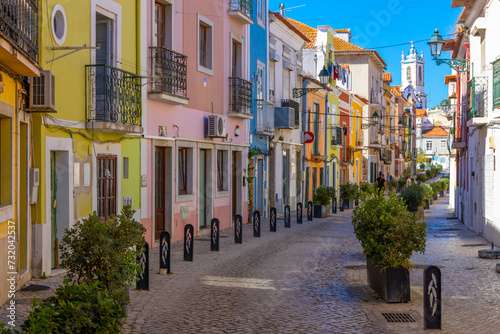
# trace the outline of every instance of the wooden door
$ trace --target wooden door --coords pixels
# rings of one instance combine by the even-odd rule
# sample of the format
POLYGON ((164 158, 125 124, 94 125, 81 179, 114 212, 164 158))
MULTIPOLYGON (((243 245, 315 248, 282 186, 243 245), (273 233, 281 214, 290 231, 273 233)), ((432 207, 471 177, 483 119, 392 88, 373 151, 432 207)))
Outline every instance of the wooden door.
POLYGON ((165 229, 165 147, 156 147, 155 150, 155 240, 159 240, 161 234, 165 229))

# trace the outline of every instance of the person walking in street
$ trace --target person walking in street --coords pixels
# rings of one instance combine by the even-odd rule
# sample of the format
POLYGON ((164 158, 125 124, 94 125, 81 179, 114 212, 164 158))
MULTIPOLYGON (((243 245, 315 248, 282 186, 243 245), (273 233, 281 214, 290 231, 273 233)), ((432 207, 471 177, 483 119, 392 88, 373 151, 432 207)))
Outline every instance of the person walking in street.
POLYGON ((381 172, 379 172, 379 176, 376 180, 377 182, 378 192, 380 196, 385 192, 385 181, 384 174, 381 172))
POLYGON ((412 175, 410 175, 407 180, 406 182, 406 186, 408 187, 411 186, 412 182, 412 175))

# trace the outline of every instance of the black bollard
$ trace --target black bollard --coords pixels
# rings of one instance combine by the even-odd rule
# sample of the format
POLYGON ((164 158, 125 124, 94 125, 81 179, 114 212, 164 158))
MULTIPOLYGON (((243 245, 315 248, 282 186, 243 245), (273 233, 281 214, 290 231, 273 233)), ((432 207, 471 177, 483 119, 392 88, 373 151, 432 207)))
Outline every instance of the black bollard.
POLYGON ((260 237, 260 212, 256 210, 256 211, 253 212, 253 236, 256 237, 260 237))
POLYGON ((191 224, 187 224, 184 229, 184 261, 193 261, 194 232, 194 228, 191 224))
POLYGON ((309 221, 313 221, 313 205, 312 201, 308 201, 307 206, 307 220, 309 221))
POLYGON ((297 218, 297 224, 302 224, 302 203, 300 202, 298 203, 297 204, 297 212, 296 210, 297 218))
POLYGON ((219 251, 219 221, 217 218, 213 218, 211 221, 211 251, 219 251))
POLYGON ((337 201, 336 196, 334 199, 333 197, 332 206, 332 213, 336 214, 337 212, 337 201))
POLYGON ((276 208, 274 207, 273 206, 270 210, 270 232, 275 232, 277 231, 276 220, 277 222, 277 217, 276 208))
POLYGON ((291 227, 290 220, 290 205, 286 204, 284 210, 284 226, 285 228, 289 228, 291 227))
POLYGON ((242 216, 238 214, 238 215, 235 216, 235 221, 234 226, 235 224, 235 229, 234 233, 235 243, 243 244, 242 243, 242 216))
POLYGON ((144 249, 139 255, 137 258, 142 270, 142 273, 138 275, 138 279, 136 283, 136 289, 141 290, 149 290, 149 246, 147 242, 145 242, 144 249))
POLYGON ((171 271, 170 265, 171 261, 171 247, 170 249, 171 243, 170 245, 171 241, 170 233, 166 231, 165 231, 160 234, 160 266, 160 270, 166 270, 167 274, 172 272, 171 271))
POLYGON ((441 273, 439 268, 435 266, 427 266, 424 270, 424 288, 423 292, 424 302, 424 329, 441 329, 441 306, 442 302, 441 297, 441 273))
POLYGON ((340 198, 340 204, 339 208, 342 213, 344 210, 344 201, 342 195, 340 198))

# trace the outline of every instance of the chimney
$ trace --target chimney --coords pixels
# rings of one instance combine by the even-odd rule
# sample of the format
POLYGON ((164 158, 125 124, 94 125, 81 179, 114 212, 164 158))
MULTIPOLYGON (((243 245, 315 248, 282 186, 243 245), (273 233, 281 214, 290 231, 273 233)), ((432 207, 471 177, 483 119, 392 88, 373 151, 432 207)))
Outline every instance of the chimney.
POLYGON ((283 3, 282 2, 279 6, 280 11, 280 15, 284 17, 285 17, 286 14, 284 10, 285 7, 283 3))

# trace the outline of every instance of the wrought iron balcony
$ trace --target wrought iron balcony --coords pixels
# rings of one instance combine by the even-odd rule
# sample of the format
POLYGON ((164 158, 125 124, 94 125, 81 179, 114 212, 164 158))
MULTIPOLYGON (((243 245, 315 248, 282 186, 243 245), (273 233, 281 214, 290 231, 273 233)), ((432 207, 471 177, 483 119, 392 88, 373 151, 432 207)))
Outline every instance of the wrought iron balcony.
POLYGON ((468 108, 467 113, 467 120, 477 117, 487 117, 487 107, 488 85, 488 77, 474 77, 468 82, 467 91, 467 104, 468 108))
POLYGON ((0 32, 8 38, 29 56, 33 61, 38 62, 38 46, 39 42, 38 29, 38 12, 37 1, 33 0, 2 0, 0 3, 0 32))
POLYGON ((300 103, 290 99, 282 99, 281 104, 282 107, 289 107, 295 110, 295 128, 299 128, 300 120, 300 103))
MULTIPOLYGON (((142 110, 141 105, 141 85, 140 76, 123 70, 106 65, 86 65, 86 117, 87 121, 93 121, 132 126, 140 126, 142 110)), ((111 129, 126 130, 115 127, 110 127, 111 129)), ((128 129, 130 132, 134 129, 128 129)))
POLYGON ((187 95, 187 56, 173 51, 163 47, 151 47, 151 65, 153 77, 151 83, 151 89, 149 93, 150 98, 160 100, 174 104, 187 104, 188 100, 187 95))
POLYGON ((253 24, 252 16, 252 12, 253 4, 252 0, 230 0, 230 8, 228 12, 229 16, 237 20, 243 24, 253 24))
POLYGON ((391 164, 392 162, 392 152, 391 150, 387 150, 385 153, 385 164, 391 164))
POLYGON ((382 98, 381 94, 380 94, 373 89, 372 88, 370 95, 370 105, 373 107, 382 108, 382 98))
POLYGON ((274 106, 270 103, 266 101, 262 100, 256 100, 256 133, 259 133, 267 135, 272 135, 274 132, 274 106))
POLYGON ((252 83, 241 78, 235 77, 229 77, 230 93, 230 100, 229 111, 228 115, 231 116, 246 118, 253 118, 252 111, 252 83))
POLYGON ((332 129, 332 133, 331 146, 333 147, 342 145, 342 128, 337 126, 332 126, 331 131, 332 129))

